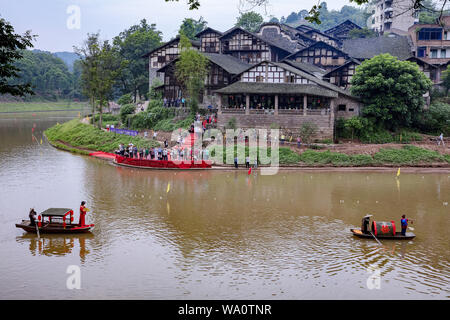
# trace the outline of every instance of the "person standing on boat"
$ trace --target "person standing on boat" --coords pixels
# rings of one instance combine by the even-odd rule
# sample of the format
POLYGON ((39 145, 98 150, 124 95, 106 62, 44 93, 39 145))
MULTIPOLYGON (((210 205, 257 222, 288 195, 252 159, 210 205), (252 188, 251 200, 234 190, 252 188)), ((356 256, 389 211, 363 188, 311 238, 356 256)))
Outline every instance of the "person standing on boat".
MULTIPOLYGON (((406 215, 402 215, 401 224, 402 232, 401 230, 401 235, 404 236, 406 235, 406 231, 408 226, 409 219, 406 218, 406 215)), ((411 222, 412 223, 413 223, 412 219, 411 222)))
POLYGON ((80 226, 84 226, 85 224, 85 217, 88 209, 85 206, 86 202, 82 200, 80 208, 80 213, 79 224, 80 226))
POLYGON ((32 209, 30 209, 29 217, 30 221, 30 226, 35 226, 35 219, 36 213, 33 207, 32 209))

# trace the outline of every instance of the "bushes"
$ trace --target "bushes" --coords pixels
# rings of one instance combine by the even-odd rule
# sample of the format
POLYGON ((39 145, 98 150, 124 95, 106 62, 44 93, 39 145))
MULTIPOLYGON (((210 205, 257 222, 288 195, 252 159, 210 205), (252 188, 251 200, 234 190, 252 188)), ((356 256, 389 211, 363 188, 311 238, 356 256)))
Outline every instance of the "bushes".
POLYGON ((120 109, 120 119, 122 123, 122 124, 126 124, 127 122, 128 115, 132 114, 135 112, 136 106, 133 104, 124 104, 120 109))
MULTIPOLYGON (((61 147, 60 141, 70 144, 71 146, 85 149, 109 152, 112 152, 117 149, 119 144, 122 143, 126 145, 131 142, 139 148, 144 147, 151 147, 160 146, 157 142, 139 137, 135 137, 107 132, 104 131, 90 125, 84 124, 75 119, 63 124, 58 124, 46 130, 45 134, 51 143, 56 144, 61 147)), ((72 148, 64 148, 68 150, 72 148)))
POLYGON ((299 136, 301 137, 302 141, 306 143, 310 143, 310 139, 314 136, 318 129, 318 128, 317 124, 310 122, 306 122, 302 124, 299 131, 299 136))
POLYGON ((311 150, 307 150, 300 155, 300 161, 301 161, 309 165, 315 165, 319 164, 322 165, 331 164, 337 166, 365 166, 370 165, 374 162, 370 155, 348 155, 340 153, 334 152, 329 151, 321 152, 311 150))
POLYGON ((449 136, 450 134, 450 105, 442 102, 438 102, 431 104, 429 109, 424 111, 423 119, 418 124, 421 130, 424 132, 431 134, 439 135, 440 133, 444 133, 444 135, 449 136))
POLYGON ((118 104, 122 106, 133 103, 133 99, 131 93, 129 93, 121 96, 118 100, 118 104))
POLYGON ((408 145, 401 148, 403 149, 382 149, 374 155, 374 159, 376 163, 408 164, 413 164, 437 162, 443 162, 448 161, 446 157, 438 153, 438 152, 416 147, 408 145))

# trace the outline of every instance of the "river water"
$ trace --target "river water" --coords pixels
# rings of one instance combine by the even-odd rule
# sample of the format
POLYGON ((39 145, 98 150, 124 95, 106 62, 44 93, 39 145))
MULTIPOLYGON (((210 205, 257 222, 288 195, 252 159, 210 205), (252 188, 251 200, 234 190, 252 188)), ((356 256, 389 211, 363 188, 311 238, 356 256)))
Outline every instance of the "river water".
POLYGON ((40 113, 20 115, 0 115, 0 299, 317 299, 450 299, 450 173, 402 173, 399 180, 395 180, 395 172, 317 172, 281 171, 274 176, 248 175, 246 171, 206 171, 186 172, 141 170, 117 167, 104 161, 53 149, 42 137, 43 130, 58 122, 66 121, 76 114, 58 113, 40 113), (42 235, 40 240, 13 225, 26 217, 33 206, 38 213, 50 207, 69 207, 75 209, 77 221, 80 200, 87 200, 88 222, 96 224, 92 235, 42 235), (382 241, 382 247, 376 241, 354 238, 348 230, 353 226, 359 226, 362 216, 369 213, 378 221, 399 221, 402 213, 415 221, 412 226, 417 237, 411 241, 382 241), (82 289, 67 289, 68 266, 79 266, 82 289))

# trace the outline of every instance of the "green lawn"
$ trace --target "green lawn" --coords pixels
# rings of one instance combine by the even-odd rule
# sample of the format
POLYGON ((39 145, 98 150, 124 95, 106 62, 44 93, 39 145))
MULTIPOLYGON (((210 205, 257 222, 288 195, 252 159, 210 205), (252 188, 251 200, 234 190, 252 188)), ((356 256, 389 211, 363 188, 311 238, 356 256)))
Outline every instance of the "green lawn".
POLYGON ((28 112, 51 111, 57 111, 61 110, 64 111, 79 110, 88 108, 87 102, 77 102, 61 101, 56 102, 10 102, 0 103, 0 113, 5 112, 28 112))

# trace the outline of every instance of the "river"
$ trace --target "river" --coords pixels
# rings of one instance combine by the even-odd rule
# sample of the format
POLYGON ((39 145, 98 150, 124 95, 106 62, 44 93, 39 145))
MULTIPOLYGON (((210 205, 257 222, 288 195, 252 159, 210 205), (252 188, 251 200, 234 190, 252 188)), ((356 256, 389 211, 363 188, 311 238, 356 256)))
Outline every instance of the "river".
POLYGON ((187 172, 142 170, 118 167, 107 162, 54 149, 42 137, 43 130, 58 122, 66 121, 77 114, 59 113, 39 113, 19 115, 0 115, 0 299, 364 299, 449 299, 450 292, 450 173, 402 173, 397 181, 394 172, 324 172, 280 171, 277 175, 269 176, 224 170, 187 172), (17 228, 13 225, 27 216, 31 206, 40 212, 50 207, 69 207, 74 209, 78 221, 78 208, 82 200, 87 201, 88 221, 96 225, 92 235, 42 235, 40 239, 17 228), (377 221, 399 221, 402 213, 415 222, 411 225, 417 237, 410 241, 382 241, 381 247, 375 240, 354 238, 348 230, 353 226, 359 226, 363 215, 371 213, 377 221), (67 289, 68 266, 79 266, 82 289, 67 289))

